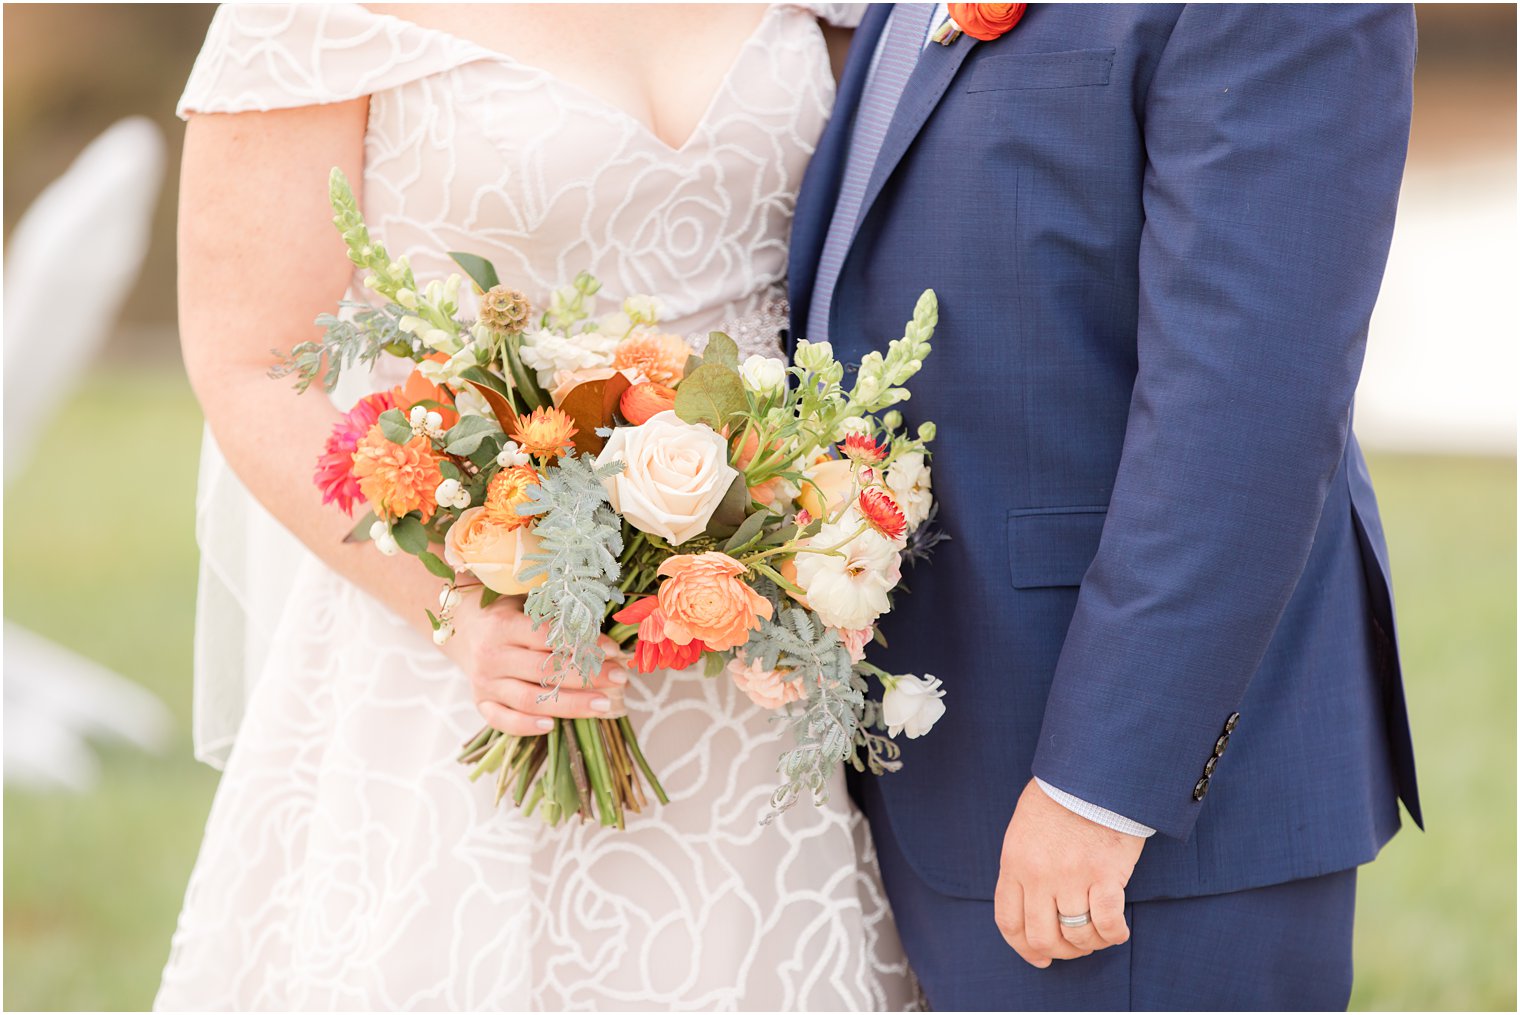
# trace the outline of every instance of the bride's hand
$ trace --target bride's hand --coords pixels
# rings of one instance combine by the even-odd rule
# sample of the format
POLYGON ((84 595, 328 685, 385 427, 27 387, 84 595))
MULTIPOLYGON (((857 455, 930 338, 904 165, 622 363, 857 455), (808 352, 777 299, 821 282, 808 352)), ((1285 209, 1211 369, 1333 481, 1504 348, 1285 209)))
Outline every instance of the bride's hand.
POLYGON ((552 718, 611 718, 625 714, 623 691, 629 675, 621 668, 616 644, 604 636, 601 643, 608 652, 608 660, 590 686, 584 686, 575 675, 567 678, 555 696, 542 684, 550 654, 541 635, 523 613, 520 600, 508 597, 482 610, 475 595, 466 595, 453 614, 455 633, 442 650, 470 676, 477 709, 489 725, 508 734, 521 736, 544 735, 552 726, 552 718))

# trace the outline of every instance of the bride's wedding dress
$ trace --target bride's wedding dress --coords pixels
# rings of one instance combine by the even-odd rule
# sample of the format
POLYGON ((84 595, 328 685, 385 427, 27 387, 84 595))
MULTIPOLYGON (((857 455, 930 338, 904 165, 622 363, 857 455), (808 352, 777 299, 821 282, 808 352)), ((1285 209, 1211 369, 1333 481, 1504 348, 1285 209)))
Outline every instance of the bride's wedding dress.
MULTIPOLYGON (((468 783, 454 753, 479 724, 467 680, 426 639, 271 527, 208 444, 197 523, 205 557, 197 681, 214 672, 250 690, 198 703, 198 746, 225 766, 156 1004, 161 1009, 904 1009, 916 996, 876 869, 867 829, 837 778, 826 806, 800 805, 761 828, 785 731, 729 681, 692 674, 636 676, 626 698, 642 742, 673 799, 613 834, 594 825, 552 829, 492 804, 492 786, 468 783), (264 539, 284 540, 294 565, 272 569, 264 539), (215 624, 236 612, 244 634, 215 624)), ((453 270, 439 253, 460 248, 493 258, 503 279, 539 298, 586 268, 602 280, 609 311, 628 293, 654 293, 665 299, 665 329, 685 334, 727 328, 751 351, 777 354, 778 294, 795 191, 830 109, 834 86, 816 9, 774 4, 747 43, 690 139, 673 149, 637 120, 569 83, 463 39, 350 4, 225 6, 218 14, 183 98, 180 112, 239 112, 370 97, 363 195, 367 222, 393 253, 408 253, 421 279, 453 270)), ((399 378, 353 377, 335 399, 343 404, 399 378)))

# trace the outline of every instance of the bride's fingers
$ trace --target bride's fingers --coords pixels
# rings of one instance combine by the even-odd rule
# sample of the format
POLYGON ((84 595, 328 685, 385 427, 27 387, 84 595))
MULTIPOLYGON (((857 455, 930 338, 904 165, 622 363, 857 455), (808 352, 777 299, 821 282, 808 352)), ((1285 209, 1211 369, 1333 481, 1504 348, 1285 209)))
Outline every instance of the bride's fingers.
POLYGON ((541 683, 510 678, 501 678, 483 683, 481 698, 498 703, 514 711, 529 715, 569 718, 615 718, 626 714, 622 690, 617 688, 580 690, 562 686, 556 693, 552 688, 545 688, 541 683))
POLYGON ((476 709, 491 727, 509 735, 520 736, 532 736, 543 735, 553 728, 553 720, 545 717, 529 715, 515 711, 491 700, 477 701, 476 709))

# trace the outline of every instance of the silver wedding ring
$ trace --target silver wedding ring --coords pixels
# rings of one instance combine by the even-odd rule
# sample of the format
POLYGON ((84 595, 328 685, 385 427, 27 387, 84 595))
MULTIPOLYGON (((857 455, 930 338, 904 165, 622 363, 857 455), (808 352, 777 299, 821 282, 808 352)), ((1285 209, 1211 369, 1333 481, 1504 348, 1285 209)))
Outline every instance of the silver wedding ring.
POLYGON ((1091 922, 1089 912, 1085 912, 1079 915, 1071 916, 1058 913, 1058 919, 1061 926, 1068 928, 1078 928, 1086 926, 1091 922))

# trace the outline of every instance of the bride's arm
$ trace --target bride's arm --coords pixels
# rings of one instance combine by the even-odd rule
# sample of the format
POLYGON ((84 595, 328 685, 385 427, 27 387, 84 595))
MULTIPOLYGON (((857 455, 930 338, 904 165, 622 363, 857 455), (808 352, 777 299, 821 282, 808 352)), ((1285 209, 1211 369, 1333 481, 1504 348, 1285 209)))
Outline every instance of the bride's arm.
MULTIPOLYGON (((410 557, 381 555, 368 545, 342 542, 354 522, 335 508, 322 505, 311 480, 313 468, 339 413, 317 385, 301 395, 267 376, 275 351, 318 336, 317 315, 333 311, 345 292, 353 270, 326 203, 328 173, 336 165, 361 188, 367 99, 343 103, 270 112, 191 116, 186 133, 180 195, 178 250, 179 320, 185 367, 211 430, 229 463, 250 492, 318 557, 422 631, 430 631, 423 610, 436 607, 441 584, 410 557)), ((563 690, 556 702, 537 702, 545 645, 510 599, 481 611, 472 595, 456 610, 456 636, 442 649, 471 677, 478 706, 491 725, 519 735, 542 732, 538 717, 604 715, 622 710, 618 690, 563 690)), ((599 677, 599 687, 622 675, 609 668, 599 677)))

